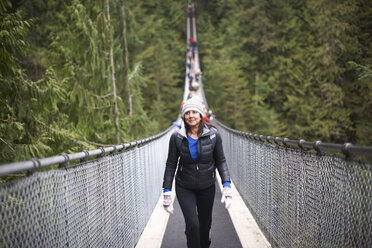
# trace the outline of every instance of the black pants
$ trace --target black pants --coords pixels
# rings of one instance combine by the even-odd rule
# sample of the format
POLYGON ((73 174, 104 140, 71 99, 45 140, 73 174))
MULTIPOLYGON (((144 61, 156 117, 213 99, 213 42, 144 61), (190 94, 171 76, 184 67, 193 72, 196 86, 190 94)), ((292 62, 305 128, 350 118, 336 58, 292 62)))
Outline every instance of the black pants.
POLYGON ((176 192, 177 198, 183 213, 186 225, 186 230, 185 232, 187 240, 187 248, 206 248, 210 246, 210 231, 212 220, 212 212, 215 195, 215 185, 205 189, 199 190, 192 190, 184 188, 176 184, 176 192))

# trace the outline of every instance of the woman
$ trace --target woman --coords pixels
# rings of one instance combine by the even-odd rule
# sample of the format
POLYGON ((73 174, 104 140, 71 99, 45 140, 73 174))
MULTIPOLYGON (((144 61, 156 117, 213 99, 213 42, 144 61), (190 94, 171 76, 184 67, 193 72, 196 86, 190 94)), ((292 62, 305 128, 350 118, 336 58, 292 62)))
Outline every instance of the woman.
POLYGON ((184 123, 179 131, 172 134, 169 145, 169 150, 164 177, 163 185, 164 199, 163 205, 166 210, 171 213, 173 212, 172 202, 170 198, 170 193, 172 189, 172 182, 178 165, 176 177, 176 195, 183 213, 186 225, 186 235, 188 248, 209 247, 211 242, 209 236, 212 219, 212 211, 215 194, 215 169, 217 168, 222 180, 224 188, 223 193, 223 199, 226 203, 226 208, 230 204, 232 199, 229 173, 226 162, 223 150, 221 137, 215 128, 205 124, 202 119, 204 115, 203 109, 203 105, 195 96, 185 101, 182 108, 182 116, 184 123))

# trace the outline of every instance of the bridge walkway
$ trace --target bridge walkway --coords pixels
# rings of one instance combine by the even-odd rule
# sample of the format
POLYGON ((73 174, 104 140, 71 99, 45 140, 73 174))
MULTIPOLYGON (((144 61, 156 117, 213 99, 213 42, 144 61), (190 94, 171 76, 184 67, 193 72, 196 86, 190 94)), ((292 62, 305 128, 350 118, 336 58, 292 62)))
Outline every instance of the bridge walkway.
MULTIPOLYGON (((222 195, 219 187, 216 187, 216 193, 213 210, 211 234, 211 244, 210 248, 262 248, 271 247, 269 243, 261 232, 237 190, 232 183, 233 193, 233 202, 228 212, 220 201, 222 195)), ((149 221, 135 248, 173 248, 186 247, 185 224, 182 212, 176 199, 174 202, 174 213, 170 215, 165 212, 162 206, 162 197, 160 197, 157 205, 149 221)), ((219 180, 216 184, 220 184, 219 180)))
MULTIPOLYGON (((261 232, 256 223, 235 187, 233 185, 234 195, 233 203, 228 212, 220 202, 221 196, 220 187, 216 187, 216 193, 212 216, 211 241, 211 248, 228 248, 251 247, 257 248, 270 247, 269 243, 261 232)), ((165 248, 171 248, 186 247, 186 237, 184 233, 185 227, 185 223, 182 212, 176 199, 174 203, 175 210, 172 215, 167 214, 163 209, 162 204, 162 196, 161 196, 155 209, 136 247, 139 248, 152 248, 156 247, 165 248)), ((189 93, 202 99, 207 107, 208 106, 205 98, 202 79, 199 80, 199 88, 190 92, 189 84, 191 83, 186 76, 185 83, 184 100, 188 99, 189 93)), ((195 15, 188 15, 187 20, 187 44, 191 36, 197 42, 196 22, 195 15)), ((197 48, 194 52, 194 66, 191 70, 186 67, 186 75, 191 73, 195 79, 195 72, 200 71, 199 52, 197 48)), ((220 181, 216 184, 221 185, 220 181)))

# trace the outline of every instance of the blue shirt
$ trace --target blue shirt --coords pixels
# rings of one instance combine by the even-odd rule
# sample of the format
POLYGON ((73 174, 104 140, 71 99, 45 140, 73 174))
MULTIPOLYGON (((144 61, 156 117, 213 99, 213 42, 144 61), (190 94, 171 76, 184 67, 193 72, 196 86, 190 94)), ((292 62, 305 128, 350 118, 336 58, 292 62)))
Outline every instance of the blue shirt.
POLYGON ((198 156, 198 151, 197 147, 198 139, 195 139, 191 138, 188 134, 187 137, 189 144, 189 148, 191 155, 194 160, 196 160, 198 156))

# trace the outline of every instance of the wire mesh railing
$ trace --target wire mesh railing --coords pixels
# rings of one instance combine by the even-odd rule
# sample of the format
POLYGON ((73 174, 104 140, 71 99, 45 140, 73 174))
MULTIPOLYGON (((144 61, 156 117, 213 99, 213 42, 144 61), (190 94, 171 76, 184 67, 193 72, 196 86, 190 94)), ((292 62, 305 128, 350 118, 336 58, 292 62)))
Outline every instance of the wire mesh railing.
MULTIPOLYGON (((160 195, 169 139, 174 128, 170 128, 164 133, 153 138, 117 146, 126 150, 60 169, 34 173, 30 176, 8 182, 0 185, 0 247, 134 247, 138 240, 149 218, 160 195)), ((59 155, 50 159, 37 160, 39 165, 51 163, 51 161, 59 161, 59 155)), ((89 152, 61 156, 67 158, 78 158, 89 152)), ((22 167, 22 163, 15 163, 5 167, 8 172, 10 167, 22 167)), ((99 153, 90 151, 90 155, 99 153)), ((112 146, 106 149, 113 150, 112 146)))
MULTIPOLYGON (((224 148, 232 179, 263 232, 274 247, 372 247, 372 238, 371 234, 372 226, 372 165, 366 162, 360 162, 335 155, 322 154, 264 142, 256 136, 230 129, 217 122, 218 129, 222 136, 224 148)), ((360 153, 365 153, 366 149, 360 149, 360 153)), ((371 148, 366 150, 371 154, 371 148)))

